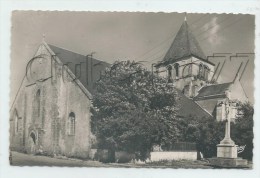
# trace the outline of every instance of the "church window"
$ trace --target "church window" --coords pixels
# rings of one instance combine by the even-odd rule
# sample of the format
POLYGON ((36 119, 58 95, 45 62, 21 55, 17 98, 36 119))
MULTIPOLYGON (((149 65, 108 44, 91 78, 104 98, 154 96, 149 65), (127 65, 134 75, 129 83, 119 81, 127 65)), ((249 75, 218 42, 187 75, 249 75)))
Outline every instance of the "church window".
POLYGON ((203 65, 201 63, 199 66, 199 77, 200 79, 203 75, 203 65))
POLYGON ((179 64, 177 62, 174 66, 176 73, 176 77, 179 77, 179 64))
POLYGON ((19 123, 18 118, 19 120, 18 114, 16 109, 15 108, 14 119, 14 133, 17 134, 19 130, 19 123))
POLYGON ((204 78, 207 82, 208 79, 209 69, 207 66, 204 66, 204 78))
POLYGON ((68 127, 68 134, 71 135, 75 135, 75 116, 74 112, 71 112, 69 115, 69 119, 68 124, 69 122, 68 127))
POLYGON ((36 100, 36 104, 35 102, 36 105, 36 109, 37 115, 39 118, 40 114, 40 106, 41 108, 40 103, 40 96, 41 94, 40 89, 39 89, 36 94, 36 99, 35 97, 36 100))
POLYGON ((171 82, 172 78, 172 66, 168 66, 167 71, 168 69, 168 82, 171 82))

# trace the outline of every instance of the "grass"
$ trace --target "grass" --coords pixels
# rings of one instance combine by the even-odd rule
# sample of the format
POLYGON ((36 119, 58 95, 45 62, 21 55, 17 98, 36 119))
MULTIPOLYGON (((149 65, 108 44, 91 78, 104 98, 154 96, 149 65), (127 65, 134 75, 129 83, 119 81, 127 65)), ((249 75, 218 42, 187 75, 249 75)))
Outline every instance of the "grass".
MULTIPOLYGON (((56 158, 45 156, 39 156, 24 154, 25 153, 12 152, 12 165, 17 166, 42 166, 73 167, 103 167, 124 168, 171 168, 176 169, 180 168, 187 169, 212 169, 214 168, 208 164, 210 163, 206 160, 181 160, 169 161, 165 160, 153 162, 148 162, 144 164, 124 163, 102 163, 97 161, 76 159, 56 157, 56 158)), ((251 162, 251 166, 252 168, 252 164, 251 162)))

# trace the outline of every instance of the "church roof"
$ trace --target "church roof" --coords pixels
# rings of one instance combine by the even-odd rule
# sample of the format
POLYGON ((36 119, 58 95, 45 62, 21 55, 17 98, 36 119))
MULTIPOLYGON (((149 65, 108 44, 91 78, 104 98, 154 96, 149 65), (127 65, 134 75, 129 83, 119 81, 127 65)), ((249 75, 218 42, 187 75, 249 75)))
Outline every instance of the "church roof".
POLYGON ((203 118, 201 117, 212 118, 212 115, 202 108, 194 101, 185 96, 180 90, 177 90, 177 91, 179 98, 178 102, 180 107, 177 113, 178 116, 182 117, 186 117, 193 116, 203 118))
POLYGON ((212 98, 220 97, 224 97, 226 94, 225 93, 233 83, 234 82, 228 82, 230 83, 225 83, 213 85, 205 86, 198 91, 198 95, 193 99, 196 100, 200 100, 205 98, 214 97, 212 98))
POLYGON ((84 86, 87 89, 92 93, 92 89, 94 82, 98 80, 100 76, 100 72, 105 70, 106 67, 110 66, 110 64, 100 60, 92 58, 87 58, 86 55, 79 54, 53 45, 51 44, 47 44, 50 48, 61 61, 63 64, 67 64, 68 67, 84 86), (77 71, 76 67, 81 68, 77 71))
POLYGON ((177 34, 174 40, 166 54, 163 59, 160 63, 162 65, 167 65, 172 63, 177 62, 187 57, 193 56, 198 58, 209 63, 210 63, 207 59, 198 42, 192 33, 188 26, 187 21, 184 21, 177 34))

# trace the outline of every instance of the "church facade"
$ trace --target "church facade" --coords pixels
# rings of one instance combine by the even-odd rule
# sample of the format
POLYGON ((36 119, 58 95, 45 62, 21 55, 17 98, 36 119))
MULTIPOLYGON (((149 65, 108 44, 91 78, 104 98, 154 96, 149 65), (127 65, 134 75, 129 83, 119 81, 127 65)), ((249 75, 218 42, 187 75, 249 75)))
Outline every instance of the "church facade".
POLYGON ((90 92, 94 82, 99 79, 100 72, 108 65, 107 63, 60 48, 44 43, 40 46, 34 57, 29 61, 26 67, 26 74, 12 106, 10 110, 10 149, 12 150, 35 154, 39 153, 49 155, 53 155, 57 154, 75 157, 88 158, 91 147, 91 141, 90 120, 91 116, 90 111, 92 96, 90 92))

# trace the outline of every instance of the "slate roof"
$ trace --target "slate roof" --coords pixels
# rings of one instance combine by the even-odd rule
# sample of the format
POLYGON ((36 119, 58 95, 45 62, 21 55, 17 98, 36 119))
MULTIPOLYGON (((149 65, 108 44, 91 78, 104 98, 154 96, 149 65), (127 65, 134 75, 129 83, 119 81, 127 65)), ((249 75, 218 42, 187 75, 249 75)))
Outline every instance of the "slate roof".
POLYGON ((198 42, 192 33, 186 21, 184 21, 177 34, 174 40, 166 54, 163 59, 158 65, 166 65, 172 63, 177 62, 183 59, 184 58, 192 56, 196 57, 202 60, 211 64, 213 64, 212 63, 208 61, 198 42))
POLYGON ((183 117, 194 116, 202 118, 203 117, 209 118, 213 118, 213 116, 205 110, 199 106, 196 102, 191 99, 187 98, 180 90, 177 90, 178 96, 179 94, 179 99, 178 104, 179 102, 179 107, 180 107, 177 113, 178 116, 183 117))
POLYGON ((92 58, 87 58, 86 55, 79 54, 53 45, 51 44, 47 44, 50 48, 61 61, 63 64, 67 64, 67 65, 72 72, 76 75, 85 88, 92 92, 92 89, 94 82, 98 80, 100 76, 100 72, 105 70, 105 68, 110 66, 110 64, 100 60, 92 58), (78 71, 76 71, 76 67, 78 67, 78 71))
POLYGON ((226 96, 225 91, 229 89, 229 88, 232 84, 232 82, 228 82, 230 83, 225 83, 213 85, 205 86, 198 91, 198 95, 193 99, 196 100, 200 100, 211 97, 215 98, 218 97, 224 97, 226 96))

